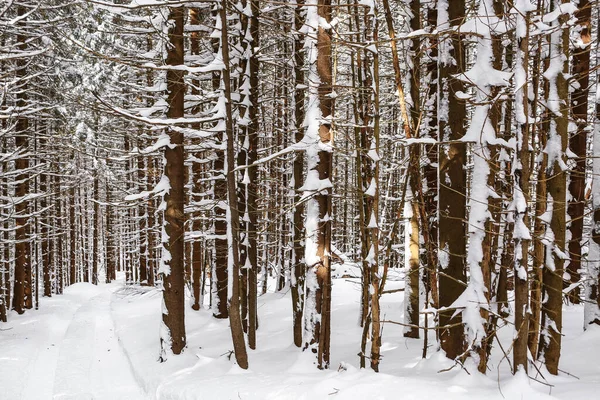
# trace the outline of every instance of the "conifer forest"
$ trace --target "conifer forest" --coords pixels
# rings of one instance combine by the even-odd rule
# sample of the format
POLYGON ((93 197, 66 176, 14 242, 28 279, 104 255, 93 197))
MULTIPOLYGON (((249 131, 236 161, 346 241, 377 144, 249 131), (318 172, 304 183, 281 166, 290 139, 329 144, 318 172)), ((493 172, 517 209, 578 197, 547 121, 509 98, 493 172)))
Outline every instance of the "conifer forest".
POLYGON ((595 0, 0 0, 0 399, 309 399, 587 399, 598 398, 600 379, 600 2, 595 0))

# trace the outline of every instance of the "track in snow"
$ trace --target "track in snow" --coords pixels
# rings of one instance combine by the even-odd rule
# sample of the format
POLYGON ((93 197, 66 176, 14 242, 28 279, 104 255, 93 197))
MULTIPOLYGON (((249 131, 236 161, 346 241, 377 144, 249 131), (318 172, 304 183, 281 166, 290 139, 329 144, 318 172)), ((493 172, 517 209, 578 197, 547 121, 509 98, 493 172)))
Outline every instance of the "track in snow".
POLYGON ((86 301, 76 312, 67 329, 61 344, 56 363, 53 399, 70 400, 98 399, 117 400, 121 399, 134 400, 147 398, 137 384, 131 372, 129 364, 119 345, 110 311, 110 299, 111 293, 107 290, 102 293, 86 301))

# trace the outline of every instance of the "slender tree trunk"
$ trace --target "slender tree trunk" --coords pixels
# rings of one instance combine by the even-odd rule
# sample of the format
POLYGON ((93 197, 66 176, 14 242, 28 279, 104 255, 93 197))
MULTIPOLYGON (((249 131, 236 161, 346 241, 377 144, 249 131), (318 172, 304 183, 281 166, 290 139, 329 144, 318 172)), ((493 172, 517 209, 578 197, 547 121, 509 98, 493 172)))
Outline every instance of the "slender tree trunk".
POLYGON ((324 28, 323 24, 318 22, 321 17, 328 25, 331 20, 331 0, 310 0, 306 9, 307 14, 306 21, 309 31, 306 38, 309 64, 307 118, 308 124, 304 139, 310 144, 307 153, 307 177, 303 187, 310 198, 307 202, 305 262, 307 266, 304 326, 304 350, 308 349, 317 354, 317 364, 320 369, 328 368, 330 360, 331 266, 331 190, 333 139, 331 127, 333 100, 330 94, 332 90, 332 61, 330 29, 324 28))
MULTIPOLYGON (((50 252, 49 244, 51 240, 50 235, 50 230, 48 227, 51 219, 47 217, 42 217, 41 237, 41 254, 43 282, 43 297, 51 297, 52 293, 51 280, 51 267, 49 250, 50 252)), ((40 191, 48 196, 50 192, 49 178, 48 174, 40 174, 40 191)), ((44 209, 48 206, 48 201, 47 197, 44 197, 41 202, 41 208, 44 209)), ((41 139, 40 148, 45 143, 45 139, 41 139)))
POLYGON ((515 242, 514 277, 515 312, 515 325, 516 333, 513 348, 513 369, 515 373, 521 369, 527 372, 527 366, 529 321, 527 309, 528 305, 528 285, 529 245, 531 237, 529 229, 529 215, 530 183, 530 137, 529 94, 528 90, 529 66, 529 23, 530 13, 522 9, 518 16, 517 29, 518 47, 516 89, 516 119, 520 130, 517 134, 515 154, 514 193, 515 221, 513 238, 515 242), (525 17, 521 16, 525 11, 525 17))
POLYGON ((356 80, 353 76, 353 87, 358 84, 355 111, 355 139, 357 148, 356 155, 356 179, 358 191, 359 225, 360 238, 361 276, 361 325, 364 329, 361 341, 360 366, 364 368, 366 364, 367 352, 366 348, 370 334, 369 329, 371 321, 371 306, 370 302, 371 290, 371 262, 377 262, 371 253, 371 238, 369 226, 369 220, 372 215, 372 199, 375 194, 375 190, 371 190, 371 183, 375 184, 374 189, 378 188, 373 180, 373 161, 368 155, 371 143, 372 134, 371 123, 373 115, 371 89, 373 85, 372 66, 372 53, 367 48, 372 26, 368 13, 370 9, 354 7, 356 31, 361 33, 357 35, 357 43, 366 47, 355 55, 356 66, 356 80), (361 12, 363 17, 361 22, 361 12))
MULTIPOLYGON (((63 268, 63 254, 62 239, 63 235, 62 218, 62 200, 60 196, 56 198, 55 213, 56 216, 55 221, 55 225, 56 233, 54 239, 54 245, 53 247, 55 252, 54 257, 55 266, 56 292, 58 294, 63 294, 63 291, 66 280, 65 279, 65 272, 63 268)), ((62 193, 60 174, 60 160, 53 164, 55 165, 54 176, 54 193, 62 193)))
MULTIPOLYGON (((148 211, 143 201, 139 203, 138 210, 139 232, 139 277, 140 285, 148 285, 148 236, 149 232, 148 225, 148 217, 147 219, 148 211)), ((146 170, 144 164, 144 157, 140 156, 137 158, 138 186, 139 193, 146 189, 146 170)), ((138 148, 142 148, 142 139, 141 136, 138 140, 138 148)))
MULTIPOLYGON (((228 318, 228 305, 227 301, 228 293, 228 261, 227 256, 228 252, 226 235, 227 231, 226 210, 223 205, 226 203, 227 195, 227 186, 226 177, 222 175, 225 165, 225 155, 223 150, 217 150, 216 159, 214 165, 215 176, 213 193, 216 204, 214 211, 215 252, 214 256, 215 260, 213 275, 212 273, 214 299, 216 304, 213 304, 213 316, 220 319, 228 318)), ((213 77, 213 89, 218 90, 220 82, 213 77)))
MULTIPOLYGON (((31 279, 32 275, 31 269, 29 232, 28 203, 24 197, 28 194, 29 180, 29 174, 26 170, 29 168, 28 149, 29 122, 24 109, 27 105, 27 61, 22 58, 18 58, 16 75, 19 85, 19 89, 16 96, 16 107, 20 109, 15 128, 15 143, 16 151, 23 153, 15 162, 15 168, 18 172, 16 177, 15 196, 17 200, 14 208, 16 225, 15 234, 15 256, 13 309, 21 315, 25 309, 33 308, 31 279)), ((16 39, 18 43, 17 48, 24 54, 27 50, 27 37, 20 33, 16 39)), ((17 15, 22 18, 17 22, 21 27, 26 21, 26 8, 22 6, 17 6, 17 15)))
MULTIPOLYGON (((248 344, 251 349, 256 349, 256 331, 258 327, 258 303, 257 299, 258 291, 257 282, 258 268, 258 244, 257 240, 258 224, 258 193, 259 189, 257 167, 252 167, 248 171, 250 181, 248 188, 247 204, 249 217, 248 230, 248 259, 250 268, 248 276, 248 344)), ((250 122, 248 128, 249 147, 248 152, 248 164, 251 165, 258 159, 259 133, 259 57, 254 51, 250 60, 250 98, 251 106, 249 112, 250 122)), ((260 5, 259 0, 250 0, 251 15, 250 20, 250 34, 252 38, 252 46, 255 50, 260 47, 259 23, 260 5)))
POLYGON ((547 170, 548 178, 548 209, 551 214, 550 224, 545 236, 552 235, 554 239, 551 244, 547 246, 546 261, 543 271, 543 280, 542 331, 540 341, 540 353, 549 372, 554 375, 558 374, 558 367, 561 347, 562 323, 562 297, 564 265, 566 256, 566 221, 567 183, 566 166, 564 157, 567 149, 568 135, 569 96, 568 89, 569 29, 564 26, 569 16, 563 16, 559 17, 559 24, 555 24, 556 28, 563 27, 551 34, 550 53, 550 58, 559 57, 563 59, 562 69, 553 76, 548 76, 550 83, 550 88, 547 98, 547 102, 551 112, 550 129, 548 139, 553 145, 552 153, 549 157, 550 163, 547 170))
POLYGON ((69 230, 70 252, 69 257, 70 277, 69 283, 72 285, 78 282, 77 276, 76 247, 77 226, 75 197, 76 195, 75 186, 74 183, 69 192, 69 198, 70 202, 69 207, 69 230))
MULTIPOLYGON (((185 196, 184 191, 184 157, 183 136, 181 132, 168 129, 171 146, 166 146, 164 152, 166 162, 163 176, 169 181, 170 189, 164 196, 163 200, 166 204, 164 215, 164 233, 167 237, 163 250, 161 270, 163 281, 163 310, 161 336, 161 359, 165 362, 168 351, 179 355, 186 345, 186 336, 184 320, 184 224, 185 220, 184 207, 185 196)), ((184 62, 184 7, 179 6, 169 8, 169 44, 167 48, 167 66, 181 66, 184 62)), ((184 97, 185 91, 184 74, 182 70, 171 69, 167 71, 167 81, 168 105, 167 118, 184 118, 184 97)))
MULTIPOLYGON (((192 239, 192 260, 191 264, 192 280, 192 295, 193 297, 192 310, 199 310, 202 302, 201 295, 201 278, 204 259, 203 258, 204 249, 200 238, 192 239)), ((192 163, 191 171, 192 173, 192 185, 193 189, 190 195, 191 201, 199 201, 197 197, 202 191, 202 186, 201 182, 202 176, 202 165, 199 161, 203 156, 203 152, 197 152, 192 163)), ((190 8, 190 23, 194 28, 190 35, 190 50, 191 54, 196 56, 200 54, 200 33, 196 30, 200 23, 200 8, 190 8)), ((193 213, 191 228, 193 232, 200 232, 202 228, 202 224, 201 219, 202 215, 201 211, 193 213)), ((196 79, 192 81, 191 96, 200 96, 199 88, 201 83, 196 79)), ((197 129, 201 128, 200 124, 193 124, 192 128, 197 129)), ((193 110, 194 113, 200 110, 193 110)))
MULTIPOLYGON (((157 269, 157 247, 156 217, 156 199, 152 196, 146 201, 147 223, 147 231, 146 235, 147 241, 147 259, 146 257, 148 275, 148 286, 154 286, 157 269)), ((146 173, 146 190, 150 192, 154 187, 157 174, 156 157, 145 157, 146 173)), ((154 86, 154 73, 152 69, 147 69, 146 74, 146 83, 149 88, 154 86)), ((154 46, 151 33, 146 36, 146 50, 151 52, 154 46)), ((116 278, 114 266, 113 268, 113 279, 116 278)), ((151 101, 149 98, 147 106, 152 106, 151 101)))
MULTIPOLYGON (((409 271, 405 294, 406 309, 405 316, 406 327, 404 333, 404 337, 419 338, 419 324, 420 270, 420 245, 421 229, 420 224, 421 214, 420 203, 423 198, 422 190, 420 161, 421 153, 419 144, 409 145, 409 183, 411 191, 411 209, 409 227, 410 236, 409 241, 409 271)), ((419 38, 413 38, 411 46, 411 67, 408 79, 410 87, 411 104, 409 116, 410 120, 404 124, 410 126, 410 134, 407 138, 420 136, 415 128, 419 125, 420 115, 420 61, 419 54, 420 42, 419 38)), ((413 32, 421 28, 420 15, 420 0, 413 0, 410 2, 411 12, 410 27, 413 32)))
MULTIPOLYGON (((586 295, 586 301, 584 307, 584 329, 587 329, 590 324, 600 325, 600 287, 599 283, 600 271, 600 173, 600 158, 595 157, 593 161, 592 205, 593 215, 593 219, 590 242, 590 248, 588 258, 588 281, 586 295)), ((596 97, 596 107, 594 119, 594 132, 593 145, 595 149, 600 148, 600 100, 596 97)))
MULTIPOLYGON (((546 153, 542 153, 541 160, 538 170, 536 187, 534 233, 533 238, 533 264, 530 276, 530 317, 528 346, 534 360, 537 360, 539 352, 539 342, 541 329, 542 285, 542 272, 545 259, 544 233, 546 224, 543 219, 547 209, 547 168, 548 158, 546 153)), ((534 97, 531 106, 531 115, 538 115, 538 104, 541 99, 540 91, 547 92, 547 81, 542 85, 540 68, 542 63, 543 38, 539 37, 537 41, 537 47, 534 59, 532 63, 532 86, 534 97)), ((535 148, 537 142, 540 150, 546 147, 549 118, 546 111, 542 115, 543 124, 532 124, 531 147, 535 148)), ((544 62, 546 69, 550 61, 546 58, 544 62)))
MULTIPOLYGON (((583 238, 584 215, 586 200, 585 196, 586 184, 586 161, 588 117, 587 118, 588 104, 590 61, 591 22, 591 5, 588 0, 579 0, 578 9, 576 13, 579 39, 579 45, 575 46, 572 59, 572 74, 574 75, 576 84, 572 94, 572 116, 577 126, 576 133, 569 138, 569 150, 576 155, 575 166, 570 172, 569 190, 570 198, 567 211, 570 219, 569 223, 570 239, 568 243, 569 259, 567 267, 568 277, 566 284, 571 285, 577 284, 580 280, 581 258, 581 242, 583 238)), ((576 304, 580 302, 579 288, 572 288, 568 294, 570 301, 576 304)))
POLYGON ((372 291, 370 295, 371 321, 371 367, 375 372, 379 372, 379 366, 381 355, 381 339, 382 333, 379 302, 380 294, 379 251, 379 235, 380 231, 379 227, 380 219, 379 213, 380 193, 379 167, 380 137, 380 106, 379 102, 380 84, 378 46, 378 24, 376 3, 374 1, 373 6, 373 17, 371 18, 372 30, 372 40, 375 45, 375 51, 372 55, 373 59, 373 81, 372 92, 373 114, 373 134, 371 140, 371 146, 370 158, 374 161, 373 170, 373 179, 371 184, 376 186, 371 200, 371 216, 369 224, 371 249, 370 250, 370 279, 372 291))
MULTIPOLYGON (((488 206, 490 217, 485 226, 485 236, 482 246, 484 252, 481 266, 484 283, 486 289, 485 296, 488 304, 497 303, 497 285, 494 286, 493 278, 495 273, 498 259, 498 251, 500 240, 500 226, 502 215, 502 200, 501 195, 504 182, 500 181, 499 176, 504 163, 500 158, 501 152, 500 146, 493 144, 488 144, 490 153, 489 164, 488 187, 493 189, 499 196, 489 196, 488 201, 488 206)), ((478 370, 482 373, 486 373, 488 363, 497 326, 499 313, 491 313, 486 309, 481 309, 484 320, 485 336, 482 340, 479 356, 478 370)), ((502 132, 502 124, 503 110, 505 120, 509 120, 508 124, 512 124, 511 103, 510 99, 503 101, 497 98, 499 91, 499 87, 492 87, 490 94, 491 103, 489 113, 490 122, 497 136, 502 132)), ((512 66, 512 47, 508 46, 505 53, 502 43, 504 36, 491 34, 491 42, 493 58, 492 65, 494 69, 499 71, 503 70, 503 64, 512 66)), ((505 18, 504 0, 493 0, 493 7, 495 15, 499 18, 505 18)), ((503 136, 507 137, 507 131, 503 136)), ((498 278, 494 281, 498 284, 498 278)))
POLYGON ((238 364, 242 369, 248 369, 248 358, 241 318, 239 298, 239 278, 240 273, 239 256, 239 218, 237 206, 236 180, 234 171, 235 167, 234 138, 231 93, 231 78, 229 68, 230 63, 227 22, 227 12, 228 0, 222 0, 219 12, 221 21, 221 52, 225 67, 222 71, 222 77, 224 88, 225 102, 226 143, 226 175, 228 207, 227 211, 228 219, 227 229, 228 245, 228 261, 231 274, 231 295, 229 299, 229 319, 235 356, 238 364))
MULTIPOLYGON (((158 239, 157 241, 156 222, 156 200, 151 197, 147 201, 148 223, 148 247, 149 251, 148 262, 148 286, 154 286, 157 269, 157 261, 158 259, 156 250, 158 239)), ((154 181, 155 171, 157 170, 154 159, 147 159, 148 176, 153 178, 147 180, 147 190, 149 191, 153 189, 155 183, 154 181)), ((116 276, 114 268, 113 267, 113 280, 116 276)))
MULTIPOLYGON (((0 254, 4 257, 0 261, 0 322, 7 322, 7 317, 10 306, 10 274, 9 251, 9 219, 5 218, 2 222, 2 235, 0 239, 0 254)), ((9 163, 7 161, 3 161, 0 165, 0 176, 3 176, 8 170, 9 163)), ((8 187, 4 181, 0 188, 0 194, 7 197, 8 187)), ((6 153, 6 137, 2 138, 0 150, 3 154, 6 153)), ((2 121, 1 127, 6 130, 6 121, 2 121)), ((0 104, 2 111, 5 107, 5 103, 0 104)), ((0 66, 4 66, 1 62, 0 66)))
MULTIPOLYGON (((432 307, 437 308, 439 304, 437 267, 438 269, 438 212, 437 207, 438 185, 438 173, 437 169, 438 157, 438 149, 436 145, 426 145, 423 150, 427 156, 428 161, 423 170, 423 176, 427 186, 427 191, 424 195, 423 204, 423 218, 422 231, 428 238, 424 241, 427 248, 427 254, 423 256, 426 260, 426 266, 424 278, 426 296, 432 307)), ((425 127, 427 136, 437 141, 439 137, 437 112, 438 108, 438 44, 436 37, 430 37, 428 44, 428 61, 426 65, 426 82, 429 82, 428 96, 425 102, 424 116, 430 123, 425 127)), ((427 17, 428 26, 437 26, 437 0, 428 4, 427 17)), ((427 343, 427 334, 424 334, 425 341, 424 346, 425 350, 427 343)), ((436 336, 439 340, 439 330, 435 330, 436 336)))
MULTIPOLYGON (((368 108, 370 104, 369 87, 372 83, 372 78, 370 74, 370 65, 365 66, 371 59, 365 55, 369 52, 365 49, 352 55, 352 87, 359 87, 355 91, 353 106, 355 127, 354 128, 354 139, 356 144, 355 171, 356 186, 358 190, 356 203, 358 210, 358 227, 360 247, 361 273, 360 327, 365 327, 361 344, 360 367, 364 368, 366 364, 366 350, 369 320, 369 301, 370 275, 367 257, 369 249, 369 237, 367 229, 369 214, 366 192, 370 183, 371 161, 367 156, 369 144, 369 136, 367 131, 369 127, 369 119, 368 108)), ((360 7, 353 7, 355 27, 350 26, 350 29, 357 31, 355 42, 364 44, 366 40, 362 37, 367 28, 366 26, 361 26, 360 7)))
MULTIPOLYGON (((106 276, 106 283, 109 283, 116 279, 116 270, 114 252, 115 245, 113 235, 113 218, 111 204, 111 198, 108 177, 105 182, 106 206, 105 210, 106 216, 105 235, 105 254, 106 276)), ((71 267, 71 274, 74 273, 72 265, 71 267)), ((71 277, 71 282, 73 282, 73 277, 71 277)))
MULTIPOLYGON (((292 261, 291 288, 293 323, 293 336, 294 344, 298 347, 302 347, 302 325, 304 301, 304 287, 306 268, 304 257, 303 235, 304 231, 303 217, 304 207, 300 201, 304 170, 302 153, 298 152, 294 155, 293 166, 293 182, 294 198, 292 241, 292 261)), ((294 68, 294 118, 295 142, 300 143, 304 135, 304 110, 305 84, 303 43, 302 36, 295 32, 293 46, 294 68)), ((294 12, 293 29, 297 32, 304 24, 304 15, 303 10, 304 0, 298 0, 294 12)))
MULTIPOLYGON (((466 215, 466 144, 458 142, 465 133, 466 108, 463 100, 458 99, 456 92, 464 92, 464 84, 454 76, 465 71, 465 50, 462 36, 452 32, 451 49, 440 49, 439 86, 440 99, 438 105, 441 111, 438 115, 440 138, 443 142, 455 141, 448 145, 440 145, 439 158, 439 276, 439 307, 450 307, 463 291, 466 285, 466 269, 465 265, 466 241, 465 219, 466 215), (441 108, 444 103, 448 104, 447 111, 441 108)), ((463 354, 466 349, 461 313, 454 316, 456 309, 445 309, 439 313, 440 338, 441 346, 449 359, 454 359, 463 354)), ((461 25, 465 14, 465 0, 456 0, 448 3, 448 14, 450 27, 461 25)), ((445 23, 439 17, 443 13, 438 13, 438 26, 445 23)))
MULTIPOLYGON (((600 269, 600 158, 594 156, 592 170, 592 228, 590 234, 588 260, 587 264, 588 282, 586 286, 586 301, 584 305, 584 329, 587 329, 590 324, 600 325, 600 287, 599 283, 600 269)), ((593 140, 593 149, 600 149, 600 98, 596 95, 595 106, 593 140)), ((596 41, 596 54, 600 46, 600 42, 596 41)), ((596 70, 596 82, 598 82, 599 75, 596 70)), ((596 23, 600 24, 600 14, 596 23)))
MULTIPOLYGON (((92 261, 92 284, 97 285, 98 283, 98 274, 99 252, 99 221, 101 217, 99 210, 99 170, 99 164, 97 158, 94 161, 93 190, 92 198, 93 204, 93 217, 91 218, 92 224, 92 255, 91 253, 92 261)), ((59 253, 61 253, 61 249, 59 247, 59 253)), ((96 135, 97 133, 97 125, 96 127, 96 135)), ((97 147, 95 151, 97 154, 97 147)))

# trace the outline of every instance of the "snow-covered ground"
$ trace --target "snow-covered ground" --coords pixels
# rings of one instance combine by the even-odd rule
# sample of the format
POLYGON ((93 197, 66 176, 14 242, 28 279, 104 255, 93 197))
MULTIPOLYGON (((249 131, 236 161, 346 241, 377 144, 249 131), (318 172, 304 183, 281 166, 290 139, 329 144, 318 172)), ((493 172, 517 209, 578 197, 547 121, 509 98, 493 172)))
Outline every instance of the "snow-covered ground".
POLYGON ((39 400, 50 399, 63 399, 133 400, 149 398, 137 384, 127 359, 121 349, 111 313, 110 304, 113 293, 119 287, 115 285, 102 285, 98 287, 90 284, 80 283, 66 289, 64 295, 42 300, 40 310, 27 312, 23 315, 11 314, 9 323, 0 325, 0 399, 12 400, 23 399, 39 400))
MULTIPOLYGON (((165 363, 158 363, 159 345, 158 341, 161 295, 157 289, 125 286, 118 283, 107 285, 78 284, 67 288, 64 295, 42 300, 40 310, 28 312, 20 316, 12 314, 9 322, 0 326, 0 399, 12 400, 23 399, 285 399, 471 399, 597 399, 600 388, 600 327, 593 327, 583 334, 581 329, 582 306, 565 307, 564 347, 560 365, 564 373, 557 377, 529 371, 540 383, 522 376, 512 377, 506 360, 497 345, 486 377, 467 365, 468 373, 458 367, 440 373, 454 364, 430 346, 427 360, 421 359, 423 341, 403 338, 401 326, 385 323, 383 333, 381 373, 358 369, 358 355, 361 330, 357 325, 359 290, 358 279, 335 279, 333 290, 331 370, 319 371, 312 363, 312 355, 303 353, 292 344, 291 302, 289 293, 269 293, 259 298, 259 324, 257 350, 249 352, 250 369, 245 372, 236 366, 230 352, 232 347, 227 320, 215 320, 208 310, 194 311, 187 308, 186 321, 188 345, 183 355, 170 357, 165 363)), ((385 319, 402 321, 402 291, 383 296, 382 314, 385 319)), ((508 349, 512 332, 508 326, 499 330, 504 347, 508 349)), ((399 288, 401 283, 391 281, 387 289, 399 288)))

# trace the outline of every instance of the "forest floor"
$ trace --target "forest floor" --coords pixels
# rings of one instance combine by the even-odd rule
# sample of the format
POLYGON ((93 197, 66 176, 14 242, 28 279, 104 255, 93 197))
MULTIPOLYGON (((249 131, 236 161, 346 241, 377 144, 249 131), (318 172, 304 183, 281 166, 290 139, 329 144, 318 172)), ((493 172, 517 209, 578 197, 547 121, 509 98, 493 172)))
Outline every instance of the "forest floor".
POLYGON ((114 400, 135 400, 148 398, 133 377, 130 365, 119 344, 110 308, 112 293, 120 287, 113 285, 101 285, 97 287, 91 284, 81 283, 67 288, 64 295, 41 299, 40 310, 27 312, 23 315, 12 314, 9 322, 0 326, 0 399, 12 400, 23 399, 39 400, 52 399, 77 400, 81 399, 114 400))
MULTIPOLYGON (((401 325, 385 324, 383 331, 381 373, 358 369, 358 357, 361 329, 357 324, 360 288, 357 279, 334 279, 333 292, 331 370, 319 371, 313 364, 313 356, 302 352, 292 344, 291 298, 287 290, 277 293, 270 292, 259 298, 259 326, 257 349, 249 352, 250 369, 245 372, 235 365, 227 320, 215 320, 208 310, 186 310, 187 347, 182 355, 169 357, 165 363, 158 363, 161 292, 155 289, 114 283, 107 285, 76 284, 66 289, 64 295, 41 299, 40 309, 20 315, 11 314, 9 323, 0 325, 0 400, 88 399, 208 399, 393 399, 414 400, 440 399, 552 399, 579 400, 596 399, 600 389, 600 328, 593 327, 582 333, 582 306, 565 307, 561 369, 565 372, 556 377, 530 370, 530 380, 523 376, 512 377, 508 362, 496 344, 487 375, 481 375, 469 364, 463 370, 430 346, 427 359, 421 359, 423 340, 403 338, 401 325)), ((383 296, 382 318, 402 322, 403 291, 383 296)), ((510 348, 511 326, 499 329, 499 336, 505 350, 510 348)), ((402 282, 391 280, 386 289, 402 289, 402 282)), ((433 333, 429 341, 435 345, 433 333)))

